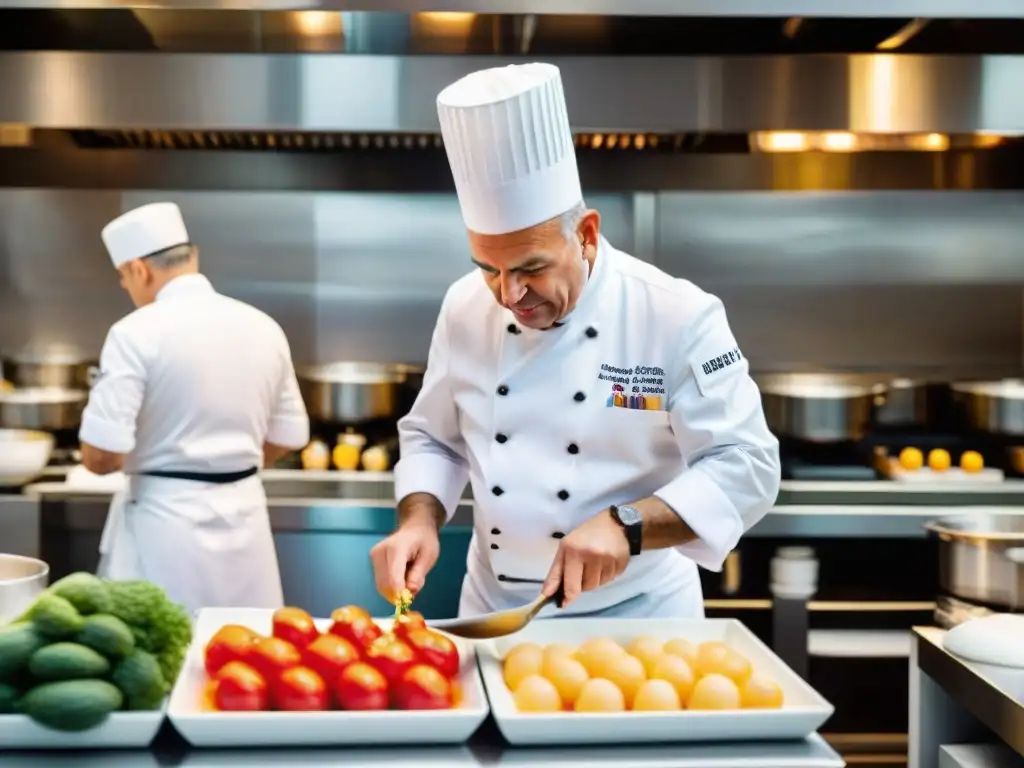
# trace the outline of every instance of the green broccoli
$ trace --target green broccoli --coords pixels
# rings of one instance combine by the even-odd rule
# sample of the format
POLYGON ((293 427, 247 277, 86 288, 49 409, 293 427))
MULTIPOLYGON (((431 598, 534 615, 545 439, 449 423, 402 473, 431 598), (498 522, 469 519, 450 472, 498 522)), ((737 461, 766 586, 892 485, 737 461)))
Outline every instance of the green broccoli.
POLYGON ((122 620, 132 631, 138 648, 151 654, 157 659, 164 679, 172 686, 183 665, 187 650, 192 638, 192 621, 184 608, 170 601, 163 589, 147 581, 135 580, 122 582, 106 582, 113 606, 109 613, 122 620))

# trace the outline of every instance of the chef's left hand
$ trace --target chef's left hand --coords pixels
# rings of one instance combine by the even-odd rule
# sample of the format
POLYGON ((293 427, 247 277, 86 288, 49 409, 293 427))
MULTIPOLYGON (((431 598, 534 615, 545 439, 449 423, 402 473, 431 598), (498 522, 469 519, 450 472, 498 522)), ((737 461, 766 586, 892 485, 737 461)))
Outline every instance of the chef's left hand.
POLYGON ((629 546, 622 528, 612 517, 609 510, 603 510, 562 539, 559 549, 542 589, 544 595, 552 597, 562 585, 565 597, 561 607, 569 606, 583 592, 592 590, 612 581, 624 572, 630 560, 629 546))

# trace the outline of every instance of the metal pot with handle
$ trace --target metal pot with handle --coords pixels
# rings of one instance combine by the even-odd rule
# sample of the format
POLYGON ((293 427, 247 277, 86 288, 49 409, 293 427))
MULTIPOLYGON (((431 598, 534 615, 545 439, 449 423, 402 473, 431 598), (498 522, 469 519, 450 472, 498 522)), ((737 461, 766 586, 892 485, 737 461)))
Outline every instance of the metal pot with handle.
POLYGON ((970 426, 979 430, 999 435, 1024 437, 1024 381, 1016 379, 1003 379, 1005 380, 955 383, 952 387, 958 401, 962 404, 970 426))
POLYGON ((930 412, 929 382, 902 378, 897 378, 885 383, 884 402, 875 410, 875 420, 878 424, 897 426, 928 424, 930 412))
POLYGON ((757 378, 768 425, 775 434, 813 442, 827 443, 857 440, 862 437, 876 407, 884 403, 885 387, 880 376, 861 374, 777 374, 757 378))
POLYGON ((59 388, 29 388, 0 391, 0 428, 56 431, 77 429, 80 425, 83 412, 87 403, 89 394, 87 390, 59 388))
POLYGON ((945 517, 927 523, 924 528, 939 539, 940 571, 940 587, 954 597, 1016 611, 1024 607, 1024 516, 1012 514, 975 513, 945 517))
POLYGON ((20 355, 5 357, 0 361, 3 377, 17 388, 35 388, 90 389, 99 373, 98 363, 94 360, 85 359, 76 355, 59 353, 45 353, 38 355, 20 355))
POLYGON ((303 369, 297 373, 300 387, 310 417, 317 421, 336 424, 354 424, 381 419, 392 419, 402 416, 403 391, 415 385, 419 370, 406 365, 348 362, 341 362, 303 369))

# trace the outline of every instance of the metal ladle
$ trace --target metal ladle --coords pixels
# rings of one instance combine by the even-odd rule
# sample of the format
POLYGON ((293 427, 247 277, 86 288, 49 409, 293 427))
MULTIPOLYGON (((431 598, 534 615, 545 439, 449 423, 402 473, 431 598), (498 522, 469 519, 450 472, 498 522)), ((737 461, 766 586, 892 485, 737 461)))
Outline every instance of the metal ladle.
MULTIPOLYGON (((564 591, 560 586, 558 591, 550 597, 541 595, 531 602, 521 607, 464 619, 450 619, 427 622, 430 627, 461 638, 478 640, 499 638, 516 633, 526 627, 540 612, 546 606, 552 603, 561 606, 564 601, 564 591)), ((504 582, 534 584, 544 584, 536 580, 506 578, 504 582)))

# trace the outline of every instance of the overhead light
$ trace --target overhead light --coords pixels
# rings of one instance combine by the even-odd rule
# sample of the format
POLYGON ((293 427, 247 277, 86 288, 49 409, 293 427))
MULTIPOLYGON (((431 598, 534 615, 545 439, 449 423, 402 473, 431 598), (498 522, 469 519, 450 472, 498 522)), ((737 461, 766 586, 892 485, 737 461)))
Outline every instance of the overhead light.
POLYGON ((301 34, 311 36, 320 36, 341 33, 341 14, 336 12, 316 11, 302 11, 294 14, 293 18, 297 29, 301 34))
POLYGON ((775 131, 777 132, 760 132, 755 135, 755 143, 762 152, 795 152, 806 151, 809 147, 809 142, 806 134, 799 132, 775 131))
POLYGON ((849 132, 828 132, 821 135, 820 144, 820 149, 825 151, 840 152, 850 152, 856 150, 858 146, 857 136, 849 132))

